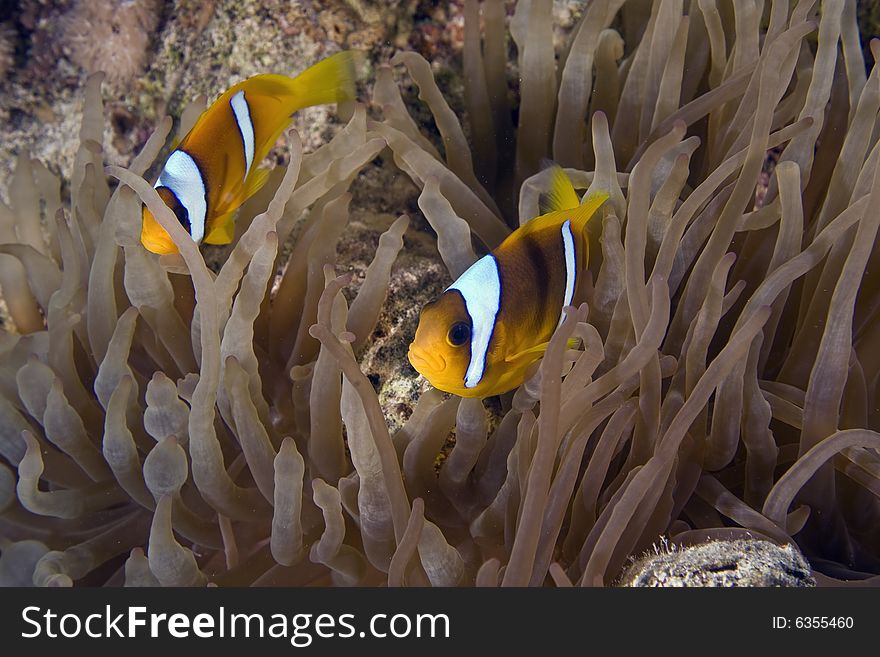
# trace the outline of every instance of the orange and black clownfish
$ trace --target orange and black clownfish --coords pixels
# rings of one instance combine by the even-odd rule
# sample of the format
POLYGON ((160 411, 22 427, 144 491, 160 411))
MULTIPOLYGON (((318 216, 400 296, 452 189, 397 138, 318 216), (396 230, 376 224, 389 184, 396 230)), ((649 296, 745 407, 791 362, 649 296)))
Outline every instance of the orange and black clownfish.
POLYGON ((609 196, 606 192, 592 193, 580 202, 571 182, 561 168, 553 165, 551 190, 541 198, 541 214, 513 232, 492 252, 478 260, 436 299, 422 309, 418 326, 407 355, 413 367, 438 389, 464 397, 487 397, 508 391, 522 384, 532 363, 541 358, 562 318, 562 309, 574 300, 580 273, 587 268, 589 241, 584 227, 609 196))
MULTIPOLYGON (((320 61, 294 78, 273 74, 256 75, 231 87, 206 110, 168 158, 154 186, 163 200, 174 213, 196 243, 225 244, 231 242, 234 230, 234 211, 266 182, 268 170, 256 168, 290 123, 294 112, 305 107, 353 99, 355 94, 355 52, 345 51, 320 61)), ((144 206, 141 240, 145 248, 156 254, 177 253, 177 247, 149 210, 144 206)))

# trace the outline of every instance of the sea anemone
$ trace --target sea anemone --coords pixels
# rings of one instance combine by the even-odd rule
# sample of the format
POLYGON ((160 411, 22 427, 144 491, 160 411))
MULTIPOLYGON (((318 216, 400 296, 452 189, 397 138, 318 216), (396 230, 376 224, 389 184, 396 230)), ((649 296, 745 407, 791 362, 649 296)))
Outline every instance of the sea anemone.
POLYGON ((104 70, 110 83, 126 83, 143 70, 147 60, 148 47, 159 22, 159 2, 155 0, 78 0, 62 18, 62 31, 61 38, 73 62, 88 72, 104 70))
POLYGON ((880 105, 880 67, 866 74, 852 2, 825 0, 818 20, 813 1, 734 4, 592 1, 558 62, 553 51, 550 0, 520 0, 510 21, 520 85, 516 103, 509 102, 505 2, 465 3, 464 66, 466 127, 447 104, 424 58, 404 51, 376 71, 372 118, 358 105, 346 127, 323 148, 304 156, 295 133, 290 133, 290 162, 240 215, 238 239, 216 276, 143 175, 159 153, 171 125, 166 119, 128 169, 106 168, 120 183, 113 192, 102 174, 100 77, 90 78, 69 211, 59 210, 57 182, 29 158, 20 158, 9 206, 0 209, 0 285, 18 332, 0 332, 0 575, 29 573, 37 585, 164 584, 608 585, 616 581, 629 559, 662 538, 677 547, 722 538, 756 537, 801 548, 819 584, 869 579, 880 573, 880 455, 877 343, 880 319, 877 235, 880 177, 876 119, 880 105), (485 402, 424 391, 404 425, 391 432, 377 392, 357 361, 371 341, 408 223, 402 216, 387 230, 351 304, 343 294, 351 275, 337 276, 335 244, 345 229, 351 180, 381 151, 414 181, 450 279, 537 212, 545 156, 562 164, 580 190, 607 190, 611 196, 591 231, 590 290, 581 306, 568 308, 536 373, 516 391, 500 398, 500 417, 489 418, 485 402), (140 202, 146 203, 180 248, 180 256, 153 258, 137 242, 140 202), (433 117, 433 126, 417 124, 393 77, 403 65, 433 117), (769 176, 768 150, 778 162, 769 176))

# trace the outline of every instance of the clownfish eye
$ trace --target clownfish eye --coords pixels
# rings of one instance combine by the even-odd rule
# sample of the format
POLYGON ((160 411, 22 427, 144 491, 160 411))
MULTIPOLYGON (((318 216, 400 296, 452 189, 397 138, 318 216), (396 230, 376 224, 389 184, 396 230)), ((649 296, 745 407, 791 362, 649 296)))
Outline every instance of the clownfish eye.
POLYGON ((458 322, 451 327, 448 334, 448 340, 451 345, 456 347, 464 345, 470 338, 471 330, 469 324, 462 322, 458 322))

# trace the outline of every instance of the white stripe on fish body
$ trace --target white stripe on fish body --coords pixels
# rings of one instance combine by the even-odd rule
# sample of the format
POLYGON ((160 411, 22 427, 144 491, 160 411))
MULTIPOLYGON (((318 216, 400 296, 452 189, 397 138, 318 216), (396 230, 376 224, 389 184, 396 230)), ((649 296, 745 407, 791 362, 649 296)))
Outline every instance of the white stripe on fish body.
POLYGON ((177 198, 180 203, 187 211, 190 224, 190 234, 195 243, 200 243, 205 235, 205 224, 207 211, 206 188, 202 175, 197 164, 189 154, 182 150, 177 149, 171 153, 154 187, 167 187, 177 198))
POLYGON ((501 285, 497 262, 494 256, 490 254, 478 260, 459 277, 446 291, 454 289, 462 294, 472 324, 471 345, 471 356, 465 379, 465 387, 473 388, 478 385, 484 374, 488 349, 494 331, 497 315, 500 309, 501 285))
POLYGON ((245 92, 242 90, 233 95, 230 100, 230 104, 243 142, 246 165, 244 177, 246 178, 250 171, 253 163, 254 153, 254 130, 249 110, 249 106, 245 97, 245 92))
MULTIPOLYGON (((562 235, 564 251, 566 272, 566 284, 563 304, 563 308, 570 305, 574 294, 576 279, 576 256, 574 240, 571 228, 571 224, 570 220, 566 220, 562 226, 562 235)), ((564 311, 561 310, 559 324, 561 324, 564 318, 564 311)))

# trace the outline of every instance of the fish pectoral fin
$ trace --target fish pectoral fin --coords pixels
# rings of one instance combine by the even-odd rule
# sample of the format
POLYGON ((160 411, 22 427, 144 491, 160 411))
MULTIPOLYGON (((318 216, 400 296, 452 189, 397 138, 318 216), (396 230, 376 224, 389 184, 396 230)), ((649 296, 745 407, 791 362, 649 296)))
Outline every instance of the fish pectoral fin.
POLYGON ((222 245, 229 244, 232 240, 234 236, 234 210, 217 218, 215 225, 208 233, 202 242, 214 245, 222 245))
POLYGON ((514 363, 526 360, 531 361, 541 357, 549 346, 550 342, 546 342, 514 354, 510 355, 505 358, 505 362, 510 363, 514 363))
POLYGON ((239 205, 252 196, 260 189, 264 186, 268 179, 271 169, 259 168, 253 170, 246 180, 242 189, 240 196, 239 205))
MULTIPOLYGON (((535 360, 541 357, 550 345, 550 342, 548 341, 517 353, 506 357, 504 362, 513 363, 525 360, 530 361, 535 360)), ((580 343, 579 338, 570 338, 567 342, 567 348, 572 349, 576 348, 580 343)))
POLYGON ((211 227, 203 241, 208 244, 221 245, 230 243, 234 236, 234 213, 245 201, 256 193, 267 182, 271 169, 254 169, 245 181, 241 189, 230 198, 222 201, 219 208, 221 212, 225 209, 231 207, 233 208, 211 221, 211 227))

